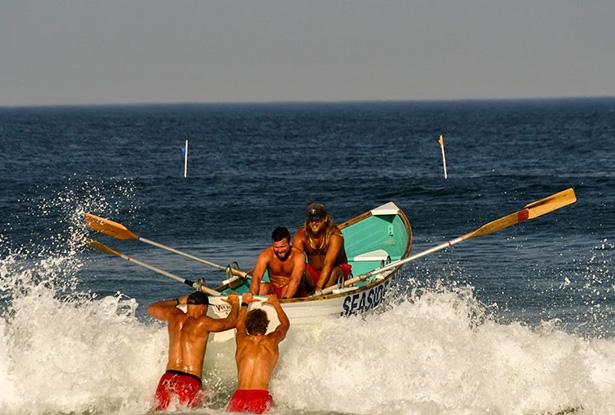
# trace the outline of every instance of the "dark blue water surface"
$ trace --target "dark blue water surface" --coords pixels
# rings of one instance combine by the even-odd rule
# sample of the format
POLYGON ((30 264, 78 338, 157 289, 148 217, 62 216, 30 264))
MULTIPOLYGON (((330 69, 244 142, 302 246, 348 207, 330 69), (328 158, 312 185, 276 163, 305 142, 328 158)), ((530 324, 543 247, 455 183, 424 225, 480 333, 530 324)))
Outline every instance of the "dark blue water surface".
MULTIPOLYGON (((251 267, 258 251, 268 244, 271 228, 285 224, 293 233, 301 224, 306 204, 315 200, 324 202, 337 221, 341 221, 392 200, 410 217, 414 232, 414 253, 473 230, 484 223, 521 209, 525 204, 572 186, 577 191, 577 204, 491 236, 473 240, 405 266, 404 275, 428 286, 437 282, 472 285, 479 300, 493 307, 496 316, 505 321, 519 320, 531 324, 558 317, 563 325, 591 336, 615 336, 615 254, 615 98, 561 100, 294 104, 104 106, 0 109, 0 252, 3 256, 20 250, 34 257, 62 252, 72 232, 82 226, 77 214, 86 210, 119 221, 142 236, 223 264, 237 260, 243 269, 251 267), (438 134, 445 134, 449 179, 444 180, 438 134), (184 180, 182 146, 190 138, 189 177, 184 180)), ((106 295, 120 291, 142 302, 186 292, 188 288, 117 258, 83 250, 84 265, 79 272, 80 289, 106 295)), ((204 278, 213 285, 226 277, 222 274, 135 241, 116 241, 100 236, 104 243, 190 279, 204 278)))

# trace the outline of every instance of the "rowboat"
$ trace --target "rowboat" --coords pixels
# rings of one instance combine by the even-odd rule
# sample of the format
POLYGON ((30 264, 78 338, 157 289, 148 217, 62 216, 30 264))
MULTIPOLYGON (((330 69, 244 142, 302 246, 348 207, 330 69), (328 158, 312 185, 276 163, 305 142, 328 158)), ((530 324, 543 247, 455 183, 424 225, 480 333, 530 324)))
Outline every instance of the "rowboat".
MULTIPOLYGON (((410 222, 402 210, 391 201, 376 208, 359 215, 339 225, 343 235, 346 253, 354 275, 360 275, 372 272, 407 257, 410 252, 412 244, 412 232, 410 222)), ((342 316, 349 316, 369 311, 381 304, 386 296, 399 268, 394 266, 381 272, 377 272, 351 286, 335 288, 327 295, 280 300, 280 302, 290 321, 291 327, 319 324, 325 319, 338 318, 342 316)), ((216 318, 222 318, 229 314, 230 306, 223 300, 232 292, 239 294, 248 292, 251 280, 248 275, 240 285, 222 290, 222 296, 210 297, 209 316, 216 318)), ((277 316, 271 307, 265 307, 270 320, 270 330, 278 324, 277 316)), ((224 341, 234 334, 225 332, 213 334, 213 341, 224 341)), ((255 307, 261 306, 256 302, 255 307)))
MULTIPOLYGON (((534 219, 576 202, 575 189, 569 188, 526 205, 520 210, 487 223, 467 233, 415 254, 409 255, 412 243, 412 232, 409 220, 400 208, 390 202, 355 217, 339 225, 344 237, 345 248, 354 276, 336 286, 323 290, 323 295, 301 298, 281 300, 282 306, 288 316, 292 326, 302 326, 321 323, 325 319, 335 318, 367 312, 383 302, 400 267, 407 263, 477 237, 486 236, 526 221, 534 219)), ((123 259, 204 292, 210 295, 210 306, 207 314, 216 318, 226 317, 230 311, 230 306, 225 300, 232 291, 239 294, 248 292, 251 280, 247 272, 223 266, 139 236, 121 224, 86 212, 85 218, 88 228, 115 238, 137 240, 233 275, 220 287, 213 289, 198 281, 191 281, 124 254, 93 239, 84 237, 85 243, 91 248, 123 259)), ((264 308, 270 320, 269 331, 280 324, 271 306, 261 301, 253 303, 249 307, 264 308)), ((210 337, 210 341, 225 341, 234 336, 233 329, 210 337)))

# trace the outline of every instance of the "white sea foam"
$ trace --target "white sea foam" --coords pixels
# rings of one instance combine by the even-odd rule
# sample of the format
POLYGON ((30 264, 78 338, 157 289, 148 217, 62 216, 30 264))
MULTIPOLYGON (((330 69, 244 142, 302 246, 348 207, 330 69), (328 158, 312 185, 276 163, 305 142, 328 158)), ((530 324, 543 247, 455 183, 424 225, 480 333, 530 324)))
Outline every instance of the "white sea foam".
MULTIPOLYGON (((16 275, 5 267, 4 281, 14 281, 15 285, 2 321, 0 365, 2 384, 0 396, 0 413, 53 413, 60 412, 143 413, 151 406, 150 395, 160 373, 160 366, 165 364, 166 333, 158 327, 145 325, 135 318, 136 301, 118 295, 97 300, 81 295, 58 297, 53 283, 57 278, 42 281, 32 276, 44 274, 41 269, 29 269, 16 275)), ((32 267, 47 267, 50 265, 38 263, 32 267)), ((19 263, 13 258, 6 262, 19 263)))
POLYGON ((272 385, 274 395, 289 411, 296 410, 369 414, 375 413, 390 414, 555 414, 576 409, 576 413, 611 414, 615 404, 615 340, 586 340, 566 333, 549 324, 533 330, 518 323, 506 325, 498 324, 482 315, 482 308, 467 289, 436 289, 408 299, 382 313, 324 324, 321 331, 294 333, 284 345, 283 359, 272 385))
MULTIPOLYGON (((411 414, 557 414, 574 409, 583 414, 610 414, 615 406, 615 341, 611 339, 585 339, 566 333, 552 321, 534 329, 520 323, 500 324, 485 315, 485 307, 476 300, 470 287, 437 287, 407 294, 386 310, 366 316, 329 321, 311 330, 291 330, 281 349, 281 360, 270 385, 280 413, 302 413, 411 414)), ((145 414, 151 409, 153 392, 166 363, 167 337, 164 325, 137 319, 137 302, 120 294, 99 299, 88 293, 72 291, 80 264, 77 254, 24 261, 17 255, 11 255, 0 262, 3 317, 0 321, 0 414, 145 414)), ((196 413, 221 413, 225 402, 236 385, 233 356, 234 348, 232 344, 210 344, 207 354, 204 384, 214 404, 196 413)))

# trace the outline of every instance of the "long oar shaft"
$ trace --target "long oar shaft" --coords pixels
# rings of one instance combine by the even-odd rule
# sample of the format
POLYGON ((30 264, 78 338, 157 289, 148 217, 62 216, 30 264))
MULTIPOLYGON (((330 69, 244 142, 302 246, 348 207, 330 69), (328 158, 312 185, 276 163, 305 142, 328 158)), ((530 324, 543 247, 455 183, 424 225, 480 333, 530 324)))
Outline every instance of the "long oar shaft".
MULTIPOLYGON (((398 267, 407 263, 447 248, 463 241, 464 240, 460 237, 433 247, 419 253, 413 255, 402 260, 396 261, 370 272, 363 274, 357 276, 347 280, 344 283, 344 287, 350 286, 372 276, 398 267)), ((338 287, 333 286, 322 290, 321 294, 328 294, 338 287)))
POLYGON ((247 273, 231 267, 226 267, 206 260, 178 250, 168 246, 159 243, 142 237, 138 237, 138 240, 145 243, 162 249, 176 254, 183 257, 190 259, 196 262, 204 264, 216 269, 224 271, 230 271, 230 273, 237 276, 241 278, 246 278, 247 273))
POLYGON ((133 232, 123 225, 117 222, 94 215, 90 213, 86 213, 85 218, 88 227, 96 231, 121 240, 136 240, 162 249, 192 260, 196 262, 201 263, 213 268, 224 271, 229 271, 234 275, 246 278, 246 273, 230 267, 226 267, 173 248, 140 236, 133 232))
MULTIPOLYGON (((561 208, 576 202, 576 196, 573 189, 570 188, 565 190, 531 203, 527 205, 521 210, 490 222, 480 227, 473 231, 459 237, 398 261, 393 262, 385 266, 364 274, 359 275, 344 282, 344 287, 349 286, 372 276, 395 268, 422 257, 449 247, 459 243, 473 238, 490 234, 522 222, 533 219, 561 208)), ((337 287, 333 286, 321 291, 321 294, 327 294, 333 291, 337 287)))
POLYGON ((178 250, 170 247, 142 237, 137 237, 138 240, 145 243, 162 249, 192 260, 209 266, 216 269, 222 270, 226 270, 226 267, 206 260, 178 250))
POLYGON ((149 264, 129 256, 97 241, 90 239, 86 239, 87 245, 98 251, 119 257, 127 261, 160 274, 174 280, 192 287, 197 290, 201 291, 211 296, 220 296, 219 292, 205 286, 201 283, 188 280, 149 264))

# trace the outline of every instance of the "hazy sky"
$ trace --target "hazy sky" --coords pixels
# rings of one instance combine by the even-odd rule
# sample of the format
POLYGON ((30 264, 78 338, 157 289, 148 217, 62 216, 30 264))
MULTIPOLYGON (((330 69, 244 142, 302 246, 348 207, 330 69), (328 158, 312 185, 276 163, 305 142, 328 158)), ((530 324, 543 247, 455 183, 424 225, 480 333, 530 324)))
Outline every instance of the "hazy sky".
POLYGON ((390 100, 583 96, 615 96, 615 0, 409 0, 405 1, 327 0, 165 1, 151 0, 0 0, 0 105, 98 103, 179 102, 390 100))

